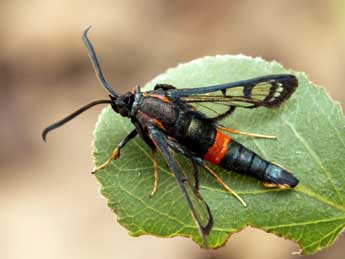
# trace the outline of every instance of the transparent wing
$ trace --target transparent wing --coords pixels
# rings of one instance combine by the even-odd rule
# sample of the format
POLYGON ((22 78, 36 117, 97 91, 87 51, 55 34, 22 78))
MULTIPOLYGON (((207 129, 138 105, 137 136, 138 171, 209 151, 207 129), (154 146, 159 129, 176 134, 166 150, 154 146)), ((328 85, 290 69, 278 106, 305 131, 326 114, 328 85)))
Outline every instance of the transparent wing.
POLYGON ((262 106, 267 107, 272 107, 279 106, 284 100, 288 99, 295 90, 298 85, 298 82, 296 76, 284 74, 282 75, 269 75, 241 81, 218 85, 197 88, 171 89, 167 91, 168 96, 171 98, 179 99, 194 106, 198 110, 205 113, 211 117, 217 119, 222 118, 234 111, 235 107, 250 108, 254 108, 262 106))
POLYGON ((175 151, 175 150, 169 147, 169 151, 171 155, 179 173, 185 188, 193 206, 196 213, 197 221, 199 221, 203 227, 204 231, 208 234, 210 230, 212 223, 212 216, 210 212, 209 208, 207 204, 201 195, 198 190, 199 186, 199 171, 204 169, 201 168, 195 163, 184 155, 175 151))
POLYGON ((170 147, 169 149, 168 141, 164 133, 153 127, 149 128, 149 135, 160 152, 167 164, 169 168, 174 175, 176 179, 178 185, 188 206, 192 216, 198 227, 201 236, 204 242, 205 247, 208 246, 206 237, 209 233, 211 229, 213 224, 213 220, 210 209, 198 191, 195 184, 191 178, 189 178, 188 173, 182 169, 182 165, 174 159, 173 155, 174 153, 170 147))

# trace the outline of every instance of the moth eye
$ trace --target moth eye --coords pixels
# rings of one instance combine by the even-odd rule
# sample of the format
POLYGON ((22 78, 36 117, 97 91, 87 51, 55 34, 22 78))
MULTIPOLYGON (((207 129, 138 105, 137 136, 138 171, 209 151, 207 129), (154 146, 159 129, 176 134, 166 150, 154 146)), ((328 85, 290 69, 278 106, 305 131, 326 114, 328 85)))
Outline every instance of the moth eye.
POLYGON ((129 105, 130 104, 132 100, 132 96, 130 95, 129 95, 125 97, 123 101, 125 104, 129 105))

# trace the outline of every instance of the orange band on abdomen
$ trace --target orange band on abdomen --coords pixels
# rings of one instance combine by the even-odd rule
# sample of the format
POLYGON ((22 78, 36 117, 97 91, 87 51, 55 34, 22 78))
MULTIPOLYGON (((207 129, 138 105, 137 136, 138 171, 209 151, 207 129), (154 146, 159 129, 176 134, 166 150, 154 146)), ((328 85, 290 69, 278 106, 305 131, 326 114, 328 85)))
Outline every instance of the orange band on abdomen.
POLYGON ((220 162, 223 158, 228 150, 228 144, 230 143, 231 139, 229 136, 224 134, 217 130, 216 133, 215 140, 212 146, 208 148, 208 152, 203 156, 204 159, 214 164, 219 164, 220 162))

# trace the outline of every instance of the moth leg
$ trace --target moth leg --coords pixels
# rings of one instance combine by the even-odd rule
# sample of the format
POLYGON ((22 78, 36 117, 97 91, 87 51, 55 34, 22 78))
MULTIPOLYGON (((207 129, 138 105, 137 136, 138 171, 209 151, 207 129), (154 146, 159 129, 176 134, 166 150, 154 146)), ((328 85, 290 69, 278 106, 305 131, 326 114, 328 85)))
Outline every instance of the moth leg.
POLYGON ((247 206, 246 202, 233 190, 210 168, 206 165, 204 160, 200 158, 194 156, 185 148, 177 143, 174 142, 170 140, 168 140, 168 145, 175 150, 182 153, 184 155, 189 158, 193 161, 193 164, 196 164, 204 168, 215 180, 217 182, 226 190, 230 193, 241 202, 241 204, 245 207, 247 206))
MULTIPOLYGON (((213 220, 211 212, 206 202, 202 198, 198 193, 197 197, 203 201, 208 213, 208 220, 206 225, 202 225, 200 217, 197 212, 190 197, 184 184, 184 180, 182 178, 172 157, 170 152, 166 136, 159 130, 152 126, 147 127, 149 131, 149 135, 157 148, 160 152, 168 166, 174 175, 179 187, 188 206, 190 210, 192 216, 198 227, 199 231, 204 243, 205 248, 208 248, 207 236, 209 233, 213 225, 213 220)), ((193 189, 193 193, 197 193, 196 189, 193 189)))
POLYGON ((273 139, 277 139, 277 137, 275 136, 270 135, 266 135, 251 133, 241 131, 230 128, 225 127, 220 125, 217 125, 217 129, 234 134, 242 135, 257 138, 273 139))
POLYGON ((247 206, 246 202, 233 190, 215 173, 212 169, 207 166, 208 165, 203 164, 202 167, 207 170, 207 172, 211 174, 211 175, 215 180, 217 182, 227 191, 230 193, 241 202, 241 204, 245 207, 247 206))
POLYGON ((158 168, 158 164, 156 156, 156 150, 154 149, 151 150, 152 154, 153 161, 154 175, 154 184, 152 192, 150 194, 151 198, 157 191, 158 187, 158 177, 159 173, 158 168))
POLYGON ((94 174, 98 172, 99 170, 103 169, 109 165, 112 161, 117 159, 120 155, 120 150, 132 139, 137 135, 137 132, 135 128, 129 135, 122 140, 114 150, 112 153, 112 155, 101 165, 95 168, 92 172, 92 174, 94 174))

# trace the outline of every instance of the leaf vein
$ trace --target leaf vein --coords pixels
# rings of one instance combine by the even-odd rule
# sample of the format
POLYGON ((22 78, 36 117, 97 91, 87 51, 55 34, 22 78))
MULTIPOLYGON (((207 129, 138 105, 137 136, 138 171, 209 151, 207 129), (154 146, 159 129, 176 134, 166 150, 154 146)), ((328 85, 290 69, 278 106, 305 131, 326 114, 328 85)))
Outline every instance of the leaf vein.
POLYGON ((300 222, 285 224, 278 225, 272 226, 263 226, 264 229, 269 230, 280 228, 294 227, 298 226, 302 226, 315 224, 326 223, 337 221, 345 221, 345 216, 343 217, 331 218, 327 219, 323 219, 310 221, 300 222))
POLYGON ((147 208, 161 215, 170 219, 183 226, 188 226, 193 227, 179 220, 174 217, 173 217, 168 214, 162 212, 150 206, 142 199, 136 196, 130 192, 126 189, 119 183, 119 185, 118 185, 122 191, 123 190, 126 193, 131 197, 135 199, 141 203, 147 208))
POLYGON ((316 153, 312 150, 308 144, 304 139, 297 131, 293 125, 289 122, 281 117, 280 117, 284 123, 288 125, 297 138, 298 138, 308 151, 310 154, 319 165, 322 169, 328 179, 332 185, 340 201, 342 201, 342 197, 339 190, 338 189, 334 183, 332 179, 332 174, 324 167, 323 163, 316 153))

